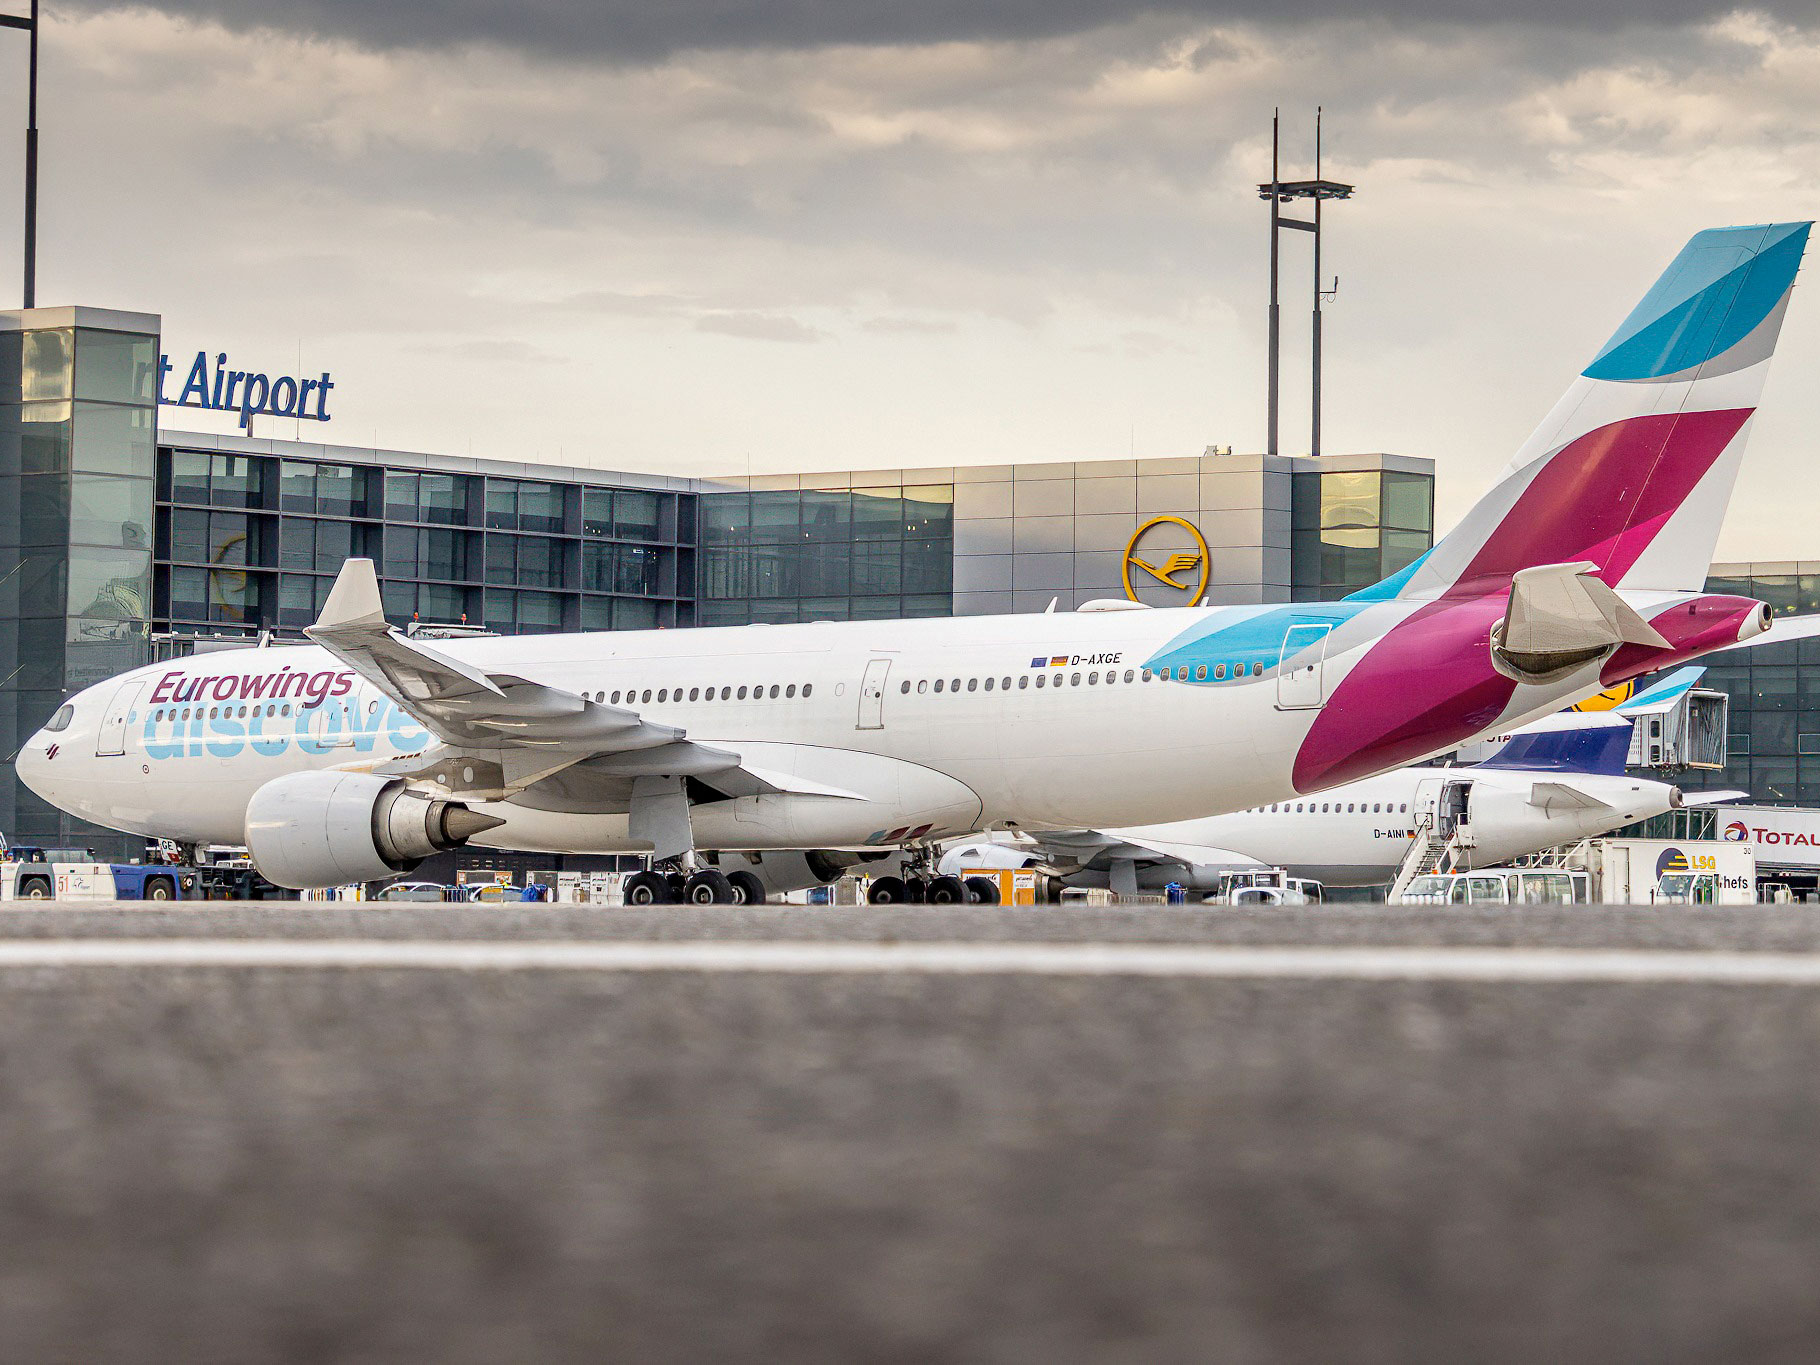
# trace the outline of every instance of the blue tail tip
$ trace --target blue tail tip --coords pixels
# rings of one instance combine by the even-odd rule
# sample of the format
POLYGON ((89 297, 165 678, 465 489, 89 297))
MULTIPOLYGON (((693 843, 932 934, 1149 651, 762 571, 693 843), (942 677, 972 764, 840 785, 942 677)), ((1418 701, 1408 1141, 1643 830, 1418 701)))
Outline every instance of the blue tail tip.
POLYGON ((1738 369, 1766 358, 1775 331, 1764 324, 1779 323, 1780 310, 1798 272, 1813 223, 1795 222, 1709 229, 1694 235, 1584 372, 1587 378, 1620 382, 1659 381, 1738 369), (1700 368, 1721 361, 1718 371, 1700 368), (1763 328, 1769 335, 1752 340, 1763 328))

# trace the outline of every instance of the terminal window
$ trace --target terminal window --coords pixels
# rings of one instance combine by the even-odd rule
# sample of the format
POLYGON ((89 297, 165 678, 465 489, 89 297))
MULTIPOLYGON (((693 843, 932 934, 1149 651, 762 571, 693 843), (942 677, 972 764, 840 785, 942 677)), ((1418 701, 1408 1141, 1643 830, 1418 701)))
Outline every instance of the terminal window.
POLYGON ((1297 472, 1292 481, 1292 571, 1294 596, 1301 600, 1333 600, 1372 585, 1410 565, 1433 544, 1433 482, 1431 476, 1388 470, 1297 472))

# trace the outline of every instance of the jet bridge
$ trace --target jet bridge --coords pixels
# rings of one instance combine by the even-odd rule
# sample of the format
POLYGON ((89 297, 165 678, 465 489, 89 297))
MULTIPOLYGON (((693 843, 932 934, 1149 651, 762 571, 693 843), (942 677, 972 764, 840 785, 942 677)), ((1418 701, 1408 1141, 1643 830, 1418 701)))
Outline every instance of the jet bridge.
POLYGON ((1628 762, 1632 768, 1716 770, 1724 767, 1727 760, 1727 735, 1729 719, 1729 695, 1713 689, 1690 688, 1652 702, 1647 695, 1623 709, 1634 720, 1628 762))

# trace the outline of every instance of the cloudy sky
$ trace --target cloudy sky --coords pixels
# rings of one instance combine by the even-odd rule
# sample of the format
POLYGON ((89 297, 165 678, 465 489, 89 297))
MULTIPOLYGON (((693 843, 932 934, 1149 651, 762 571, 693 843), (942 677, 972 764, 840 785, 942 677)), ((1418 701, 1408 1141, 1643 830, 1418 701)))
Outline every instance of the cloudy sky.
MULTIPOLYGON (((509 5, 467 0, 50 0, 46 25, 42 299, 161 311, 168 350, 225 349, 248 368, 335 372, 333 440, 683 473, 1189 455, 1212 443, 1256 450, 1263 441, 1264 206, 1270 110, 1284 107, 1288 173, 1303 172, 1315 104, 1328 109, 1328 173, 1360 187, 1330 218, 1327 448, 1424 454, 1439 461, 1442 521, 1468 504, 1689 233, 1705 225, 1813 216, 1820 208, 1820 0, 1733 11, 1707 0, 1537 0, 1519 9, 1491 0, 1175 0, 519 0, 509 5)), ((1820 296, 1796 300, 1721 555, 1820 558, 1820 296)), ((1298 237, 1289 249, 1285 448, 1305 448, 1307 260, 1298 237)), ((24 69, 17 39, 0 43, 0 95, 14 96, 24 69)), ((0 260, 17 260, 16 212, 0 217, 0 260)), ((0 183, 17 183, 17 138, 0 149, 0 183)))

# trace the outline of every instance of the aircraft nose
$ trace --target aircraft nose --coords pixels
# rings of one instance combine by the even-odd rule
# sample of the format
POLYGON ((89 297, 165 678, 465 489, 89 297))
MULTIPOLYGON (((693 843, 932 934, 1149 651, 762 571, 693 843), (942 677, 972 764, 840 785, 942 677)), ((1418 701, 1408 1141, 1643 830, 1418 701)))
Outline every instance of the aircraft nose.
POLYGON ((52 804, 58 804, 55 787, 56 760, 71 738, 76 709, 74 702, 67 702, 21 747, 14 760, 15 773, 35 795, 52 804))
POLYGON ((15 758, 14 767, 19 778, 37 796, 47 801, 53 800, 48 787, 52 760, 48 753, 49 742, 54 738, 39 731, 22 747, 15 758))

